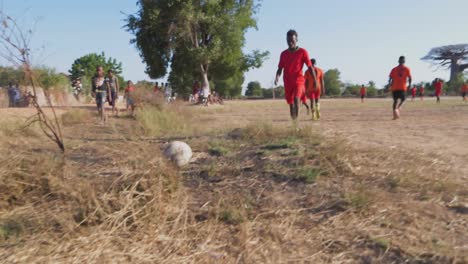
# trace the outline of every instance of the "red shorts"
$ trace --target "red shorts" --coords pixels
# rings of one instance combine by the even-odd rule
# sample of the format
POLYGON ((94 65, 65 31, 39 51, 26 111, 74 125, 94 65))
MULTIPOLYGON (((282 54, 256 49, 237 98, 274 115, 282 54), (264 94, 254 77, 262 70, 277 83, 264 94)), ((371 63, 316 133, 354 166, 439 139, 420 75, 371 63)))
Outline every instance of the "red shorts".
POLYGON ((319 90, 312 90, 308 92, 307 95, 308 98, 313 100, 318 99, 320 99, 321 93, 321 91, 319 90))
POLYGON ((305 86, 300 84, 299 84, 295 86, 285 86, 285 98, 288 104, 294 104, 294 98, 299 98, 302 102, 305 92, 305 86))
POLYGON ((439 97, 441 95, 441 91, 437 91, 436 89, 435 93, 436 94, 434 95, 439 97))

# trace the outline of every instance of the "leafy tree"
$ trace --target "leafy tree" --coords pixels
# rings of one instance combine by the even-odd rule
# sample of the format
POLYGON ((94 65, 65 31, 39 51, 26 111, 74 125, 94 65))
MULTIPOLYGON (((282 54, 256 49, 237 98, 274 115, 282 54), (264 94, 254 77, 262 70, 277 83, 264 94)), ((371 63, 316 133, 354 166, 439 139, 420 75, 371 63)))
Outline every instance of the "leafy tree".
POLYGON ((342 94, 341 93, 341 88, 342 84, 340 80, 340 71, 337 69, 331 69, 327 71, 326 71, 324 75, 324 79, 326 90, 326 95, 334 96, 342 94))
POLYGON ((245 93, 246 96, 254 96, 258 97, 263 96, 263 92, 260 83, 256 81, 253 81, 248 83, 246 92, 245 93))
POLYGON ((135 85, 139 90, 142 89, 150 91, 152 91, 153 87, 154 87, 154 83, 144 80, 141 80, 141 81, 136 82, 135 85))
POLYGON ((360 95, 360 91, 361 85, 348 83, 346 84, 345 85, 345 90, 344 90, 342 95, 347 96, 356 96, 360 95))
POLYGON ((429 61, 434 64, 442 67, 446 67, 450 69, 450 81, 456 81, 460 74, 463 74, 464 70, 468 69, 468 44, 460 44, 456 45, 450 45, 432 48, 426 56, 421 59, 424 60, 429 61))
POLYGON ((12 67, 1 67, 0 65, 0 87, 7 87, 9 83, 24 85, 25 81, 25 78, 23 70, 21 69, 16 68, 12 67))
POLYGON ((83 86, 85 93, 89 93, 91 89, 91 78, 95 75, 97 66, 102 66, 106 73, 110 68, 119 79, 120 89, 125 88, 125 81, 121 75, 122 73, 122 63, 113 58, 106 58, 104 53, 99 54, 93 53, 81 57, 75 60, 71 67, 69 71, 72 79, 81 78, 83 86))
POLYGON ((374 81, 369 81, 367 85, 367 96, 371 97, 379 95, 378 94, 378 90, 374 81))
POLYGON ((40 68, 35 70, 36 77, 40 86, 46 91, 55 90, 61 90, 61 91, 65 90, 69 83, 69 80, 67 76, 63 74, 57 73, 55 69, 49 68, 43 67, 45 68, 40 68))
POLYGON ((194 0, 181 1, 177 0, 139 0, 137 3, 140 9, 137 14, 128 16, 126 28, 136 36, 132 41, 137 47, 143 60, 147 64, 146 71, 151 78, 157 79, 166 75, 170 63, 171 69, 169 79, 176 91, 188 92, 194 80, 200 80, 203 86, 207 86, 212 79, 217 86, 216 90, 221 94, 233 96, 240 93, 243 80, 243 73, 252 67, 260 67, 269 53, 256 51, 249 55, 245 55, 242 51, 245 41, 245 33, 247 29, 256 27, 256 21, 254 17, 258 6, 251 0, 198 1, 194 0))

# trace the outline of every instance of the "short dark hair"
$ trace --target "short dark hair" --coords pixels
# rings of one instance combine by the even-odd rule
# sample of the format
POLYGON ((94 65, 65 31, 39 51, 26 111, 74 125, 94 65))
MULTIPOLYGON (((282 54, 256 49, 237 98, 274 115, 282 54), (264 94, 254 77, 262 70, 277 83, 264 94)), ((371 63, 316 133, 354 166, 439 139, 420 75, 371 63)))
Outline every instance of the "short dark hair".
POLYGON ((313 58, 311 60, 312 65, 315 65, 316 64, 316 60, 317 59, 313 58))
POLYGON ((114 72, 110 69, 109 68, 108 73, 112 73, 114 72))
POLYGON ((294 36, 298 37, 298 33, 293 29, 291 29, 287 32, 287 36, 294 36))
POLYGON ((399 59, 399 61, 405 61, 405 56, 400 56, 399 59))

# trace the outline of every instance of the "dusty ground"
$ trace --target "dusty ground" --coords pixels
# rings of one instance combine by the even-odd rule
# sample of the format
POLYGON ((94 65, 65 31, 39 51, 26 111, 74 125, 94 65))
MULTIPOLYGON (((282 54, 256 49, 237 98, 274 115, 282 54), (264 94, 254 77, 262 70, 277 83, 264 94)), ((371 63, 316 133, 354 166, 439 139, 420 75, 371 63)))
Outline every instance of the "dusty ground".
MULTIPOLYGON (((0 169, 0 189, 4 199, 0 205, 0 257, 12 263, 50 262, 135 263, 468 263, 467 158, 468 154, 467 123, 468 104, 462 104, 458 98, 444 98, 440 106, 431 100, 406 104, 399 121, 391 121, 390 100, 369 100, 364 104, 352 99, 322 101, 322 121, 312 121, 302 110, 297 131, 289 119, 287 105, 282 101, 232 101, 223 106, 179 106, 177 116, 189 111, 188 120, 196 126, 185 131, 174 130, 158 136, 144 135, 137 128, 140 121, 128 117, 114 118, 105 127, 98 123, 92 106, 82 108, 74 121, 65 126, 64 131, 68 151, 62 159, 50 142, 27 138, 1 143, 0 150, 6 165, 0 169), (159 157, 163 144, 172 139, 180 139, 190 143, 194 152, 194 160, 189 166, 176 170, 159 157), (41 164, 40 170, 27 164, 41 164), (19 150, 18 145, 30 146, 19 150)), ((28 109, 0 109, 3 117, 27 116, 28 109)), ((159 120, 156 126, 166 126, 168 121, 159 120)), ((59 111, 76 111, 71 108, 59 111)))
MULTIPOLYGON (((300 126, 316 129, 323 135, 327 137, 333 137, 337 135, 348 140, 358 147, 365 147, 369 146, 387 149, 401 148, 426 155, 436 154, 445 157, 453 162, 453 166, 465 170, 464 176, 468 176, 468 104, 461 102, 459 97, 452 98, 448 97, 442 99, 442 103, 438 106, 433 98, 427 98, 423 101, 408 101, 403 107, 401 119, 396 121, 391 120, 392 115, 391 110, 392 101, 388 99, 369 99, 363 104, 357 99, 325 99, 321 101, 322 118, 319 122, 311 121, 310 117, 306 115, 305 108, 301 106, 300 121, 300 126)), ((287 105, 282 100, 270 101, 247 101, 231 102, 225 107, 219 107, 216 114, 203 116, 204 120, 217 127, 234 127, 253 122, 263 121, 271 122, 276 126, 291 126, 287 105)))

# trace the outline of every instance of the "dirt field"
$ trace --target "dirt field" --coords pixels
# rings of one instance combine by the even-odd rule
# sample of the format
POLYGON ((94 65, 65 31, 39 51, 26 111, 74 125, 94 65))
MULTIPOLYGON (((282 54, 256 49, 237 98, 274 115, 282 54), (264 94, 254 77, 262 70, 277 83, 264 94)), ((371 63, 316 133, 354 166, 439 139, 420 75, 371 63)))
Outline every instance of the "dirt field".
MULTIPOLYGON (((254 101, 229 101, 223 106, 190 106, 185 103, 168 107, 141 109, 134 120, 122 112, 121 118, 111 118, 107 125, 99 125, 93 105, 58 110, 63 117, 66 152, 63 156, 54 145, 32 129, 22 132, 6 125, 1 128, 0 161, 0 258, 9 263, 108 263, 419 263, 468 263, 468 174, 467 105, 457 98, 443 98, 442 105, 437 105, 428 97, 425 102, 409 102, 404 106, 401 120, 391 121, 391 100, 372 99, 362 104, 356 99, 322 100, 322 121, 311 121, 302 107, 297 130, 290 119, 284 100, 254 101), (187 142, 194 152, 193 162, 179 170, 160 156, 166 142, 177 139, 187 142)), ((32 109, 0 109, 5 122, 25 118, 32 109)))
MULTIPOLYGON (((369 99, 363 104, 357 99, 325 99, 321 101, 322 120, 318 122, 310 120, 310 117, 306 115, 305 108, 301 106, 300 121, 300 126, 318 130, 323 136, 330 137, 340 136, 351 142, 357 147, 366 147, 370 146, 386 149, 402 148, 407 150, 426 155, 436 154, 453 162, 453 166, 465 170, 464 176, 468 176, 467 168, 468 164, 468 103, 463 103, 459 97, 447 97, 442 99, 442 103, 438 105, 433 98, 427 98, 422 102, 418 100, 414 102, 408 101, 403 107, 401 119, 396 121, 391 120, 392 115, 391 110, 392 101, 388 99, 369 99)), ((205 120, 212 125, 231 128, 244 125, 250 122, 266 121, 278 126, 292 126, 289 116, 288 107, 283 100, 269 101, 247 101, 231 102, 225 107, 219 109, 215 115, 204 115, 205 120), (213 116, 217 121, 212 121, 213 116)))

